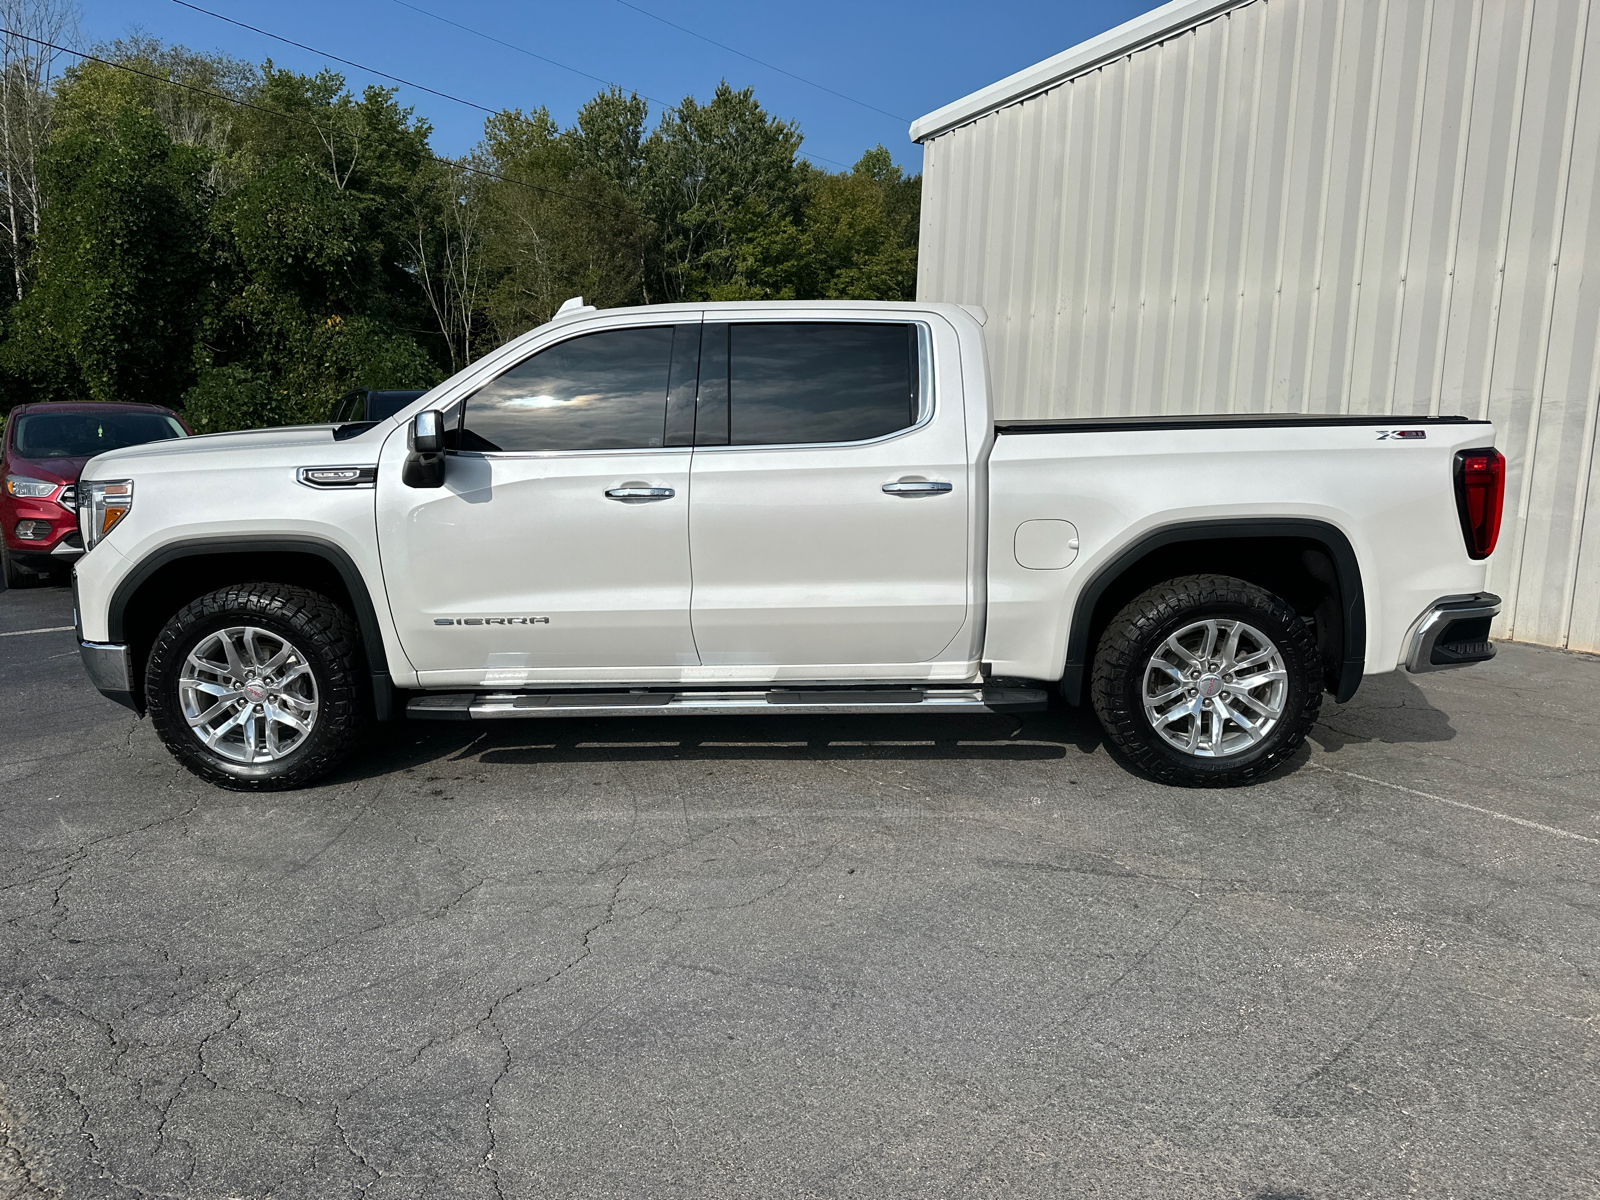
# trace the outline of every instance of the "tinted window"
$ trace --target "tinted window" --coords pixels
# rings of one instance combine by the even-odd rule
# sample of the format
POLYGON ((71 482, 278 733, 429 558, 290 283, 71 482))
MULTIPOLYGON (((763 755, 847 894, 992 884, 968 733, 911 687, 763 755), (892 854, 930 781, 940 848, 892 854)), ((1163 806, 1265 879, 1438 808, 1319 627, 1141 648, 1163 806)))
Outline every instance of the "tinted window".
POLYGON ((389 418, 426 393, 421 390, 395 390, 393 391, 372 391, 368 393, 363 415, 357 419, 377 421, 389 418))
POLYGON ((14 446, 19 456, 38 459, 90 457, 118 448, 186 436, 182 426, 173 418, 155 412, 135 411, 131 412, 76 412, 27 414, 19 418, 14 446))
POLYGON ((673 334, 671 326, 607 331, 581 336, 556 344, 519 363, 467 399, 461 443, 463 450, 533 451, 659 447, 663 445, 673 334))
POLYGON ((344 394, 335 404, 330 415, 330 422, 335 423, 353 422, 364 419, 364 410, 366 394, 365 390, 355 390, 344 394))
POLYGON ((857 441, 882 436, 917 422, 916 328, 908 324, 850 323, 770 323, 735 325, 730 328, 729 361, 730 443, 737 445, 857 441))

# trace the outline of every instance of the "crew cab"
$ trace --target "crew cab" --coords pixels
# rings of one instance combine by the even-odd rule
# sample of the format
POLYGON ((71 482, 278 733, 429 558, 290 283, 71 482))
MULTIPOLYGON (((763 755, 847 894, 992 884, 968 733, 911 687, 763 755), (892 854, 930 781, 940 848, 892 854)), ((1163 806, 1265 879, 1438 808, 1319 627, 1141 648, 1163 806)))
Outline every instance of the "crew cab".
POLYGON ((1487 631, 1500 602, 1482 589, 1500 518, 1504 468, 1490 423, 1460 418, 1253 415, 995 421, 980 310, 959 305, 873 302, 717 303, 597 310, 571 300, 552 321, 484 357, 386 420, 213 435, 116 451, 92 460, 78 489, 86 553, 74 571, 82 661, 101 692, 150 717, 168 748, 192 771, 226 788, 289 788, 319 778, 358 742, 365 719, 475 720, 613 715, 1019 712, 1044 708, 1051 690, 1096 712, 1116 753, 1133 768, 1172 785, 1237 785, 1276 769, 1302 741, 1326 692, 1346 702, 1367 674, 1459 667, 1494 655, 1487 631))

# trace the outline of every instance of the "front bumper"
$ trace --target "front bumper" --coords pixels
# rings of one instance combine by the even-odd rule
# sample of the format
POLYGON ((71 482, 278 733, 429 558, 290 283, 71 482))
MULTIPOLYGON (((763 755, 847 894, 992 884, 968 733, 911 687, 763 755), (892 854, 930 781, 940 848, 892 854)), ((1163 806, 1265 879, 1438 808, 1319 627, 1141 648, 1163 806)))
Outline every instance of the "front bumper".
POLYGON ((43 573, 65 570, 84 554, 81 534, 74 530, 51 545, 47 542, 7 541, 8 550, 13 561, 32 570, 43 573))
POLYGON ((19 498, 4 496, 0 506, 0 536, 4 536, 8 552, 14 561, 33 570, 49 572, 70 566, 84 551, 76 512, 64 506, 55 498, 19 498), (46 526, 43 536, 25 539, 17 536, 17 526, 29 524, 46 526))
POLYGON ((1490 625, 1500 610, 1501 598, 1489 593, 1446 597, 1436 601, 1417 619, 1408 635, 1404 663, 1407 670, 1414 673, 1442 670, 1492 659, 1497 651, 1489 639, 1490 625))
POLYGON ((80 656, 91 681, 103 695, 136 712, 141 711, 133 692, 131 655, 127 645, 80 641, 80 656))

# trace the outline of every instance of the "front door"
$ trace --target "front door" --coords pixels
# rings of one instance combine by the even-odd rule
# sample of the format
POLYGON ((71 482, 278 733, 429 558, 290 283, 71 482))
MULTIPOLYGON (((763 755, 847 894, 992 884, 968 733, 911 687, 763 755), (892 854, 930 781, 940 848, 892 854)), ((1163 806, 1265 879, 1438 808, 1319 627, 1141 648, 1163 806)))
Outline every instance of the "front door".
POLYGON ((401 482, 404 432, 390 438, 378 476, 380 547, 391 609, 404 649, 426 685, 514 687, 539 680, 674 677, 697 660, 691 631, 688 531, 689 446, 668 446, 668 398, 675 379, 692 393, 699 324, 619 327, 575 336, 540 349, 465 398, 441 489, 414 489, 401 482))
POLYGON ((903 666, 968 657, 963 632, 969 609, 968 452, 957 387, 944 411, 936 411, 929 381, 932 342, 926 327, 913 321, 773 321, 704 325, 690 516, 694 634, 703 668, 795 674, 832 678, 911 675, 903 666))

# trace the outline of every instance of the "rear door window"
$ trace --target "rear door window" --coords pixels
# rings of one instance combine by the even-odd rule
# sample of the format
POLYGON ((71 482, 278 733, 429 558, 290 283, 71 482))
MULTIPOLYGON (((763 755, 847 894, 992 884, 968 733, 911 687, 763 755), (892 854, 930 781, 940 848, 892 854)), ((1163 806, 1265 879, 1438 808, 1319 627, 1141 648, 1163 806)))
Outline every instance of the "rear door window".
POLYGON ((663 446, 674 331, 672 326, 608 330, 575 337, 546 348, 517 364, 467 398, 460 441, 461 450, 521 452, 649 448, 663 446))
POLYGON ((772 445, 861 441, 883 436, 916 424, 920 412, 916 325, 904 323, 850 322, 772 322, 730 325, 727 357, 728 445, 772 445))

